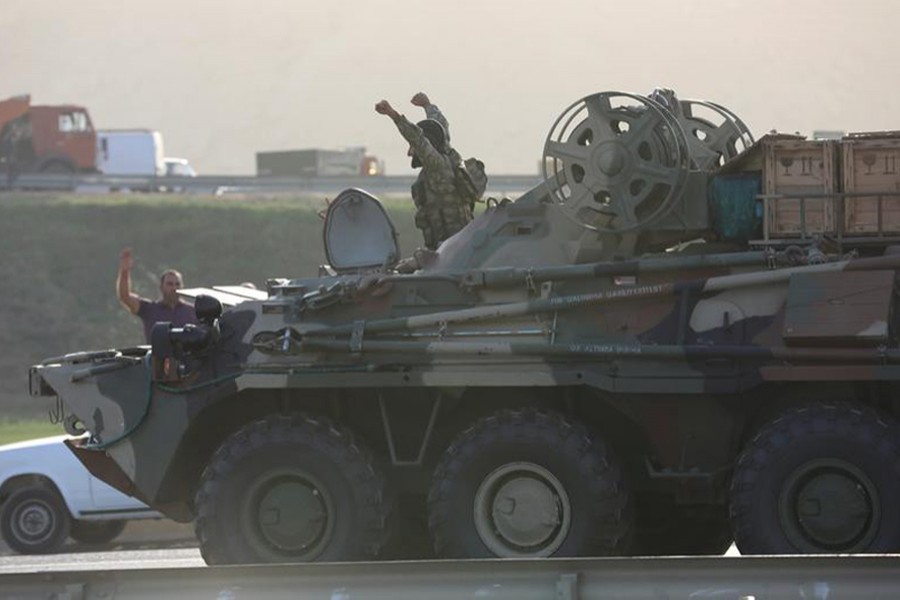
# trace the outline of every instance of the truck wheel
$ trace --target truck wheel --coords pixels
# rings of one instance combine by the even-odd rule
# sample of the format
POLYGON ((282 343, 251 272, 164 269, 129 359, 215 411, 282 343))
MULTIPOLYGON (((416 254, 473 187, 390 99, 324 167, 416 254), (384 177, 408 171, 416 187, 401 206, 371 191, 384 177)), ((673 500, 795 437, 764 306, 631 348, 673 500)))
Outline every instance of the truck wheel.
POLYGON ((671 502, 656 503, 641 517, 641 508, 638 509, 639 520, 636 535, 636 554, 648 556, 721 556, 727 551, 733 542, 733 536, 726 506, 679 506, 671 502))
POLYGON ((428 500, 430 526, 437 556, 457 558, 621 555, 627 553, 631 532, 631 499, 620 468, 604 444, 582 425, 559 414, 524 409, 501 411, 478 422, 459 436, 450 446, 436 469, 428 500))
POLYGON ((72 521, 69 535, 76 541, 85 544, 104 544, 110 542, 120 535, 126 526, 126 520, 90 521, 76 519, 72 521))
POLYGON ((22 554, 43 554, 56 552, 61 548, 69 533, 70 519, 68 511, 62 499, 55 490, 40 488, 23 488, 13 493, 6 502, 0 514, 0 528, 5 542, 13 550, 22 554))
POLYGON ((788 412, 762 429, 740 456, 732 480, 730 513, 738 549, 744 554, 770 554, 892 552, 900 548, 900 431, 894 423, 885 420, 869 409, 841 403, 812 405, 788 412))
POLYGON ((374 468, 370 453, 347 432, 324 419, 296 415, 271 417, 249 424, 228 438, 216 452, 204 472, 197 495, 195 528, 202 555, 208 564, 267 563, 356 560, 376 557, 387 541, 392 503, 387 494, 385 480, 374 468))
POLYGON ((71 174, 75 172, 74 166, 64 161, 58 160, 51 160, 41 166, 39 170, 41 173, 54 174, 71 174))

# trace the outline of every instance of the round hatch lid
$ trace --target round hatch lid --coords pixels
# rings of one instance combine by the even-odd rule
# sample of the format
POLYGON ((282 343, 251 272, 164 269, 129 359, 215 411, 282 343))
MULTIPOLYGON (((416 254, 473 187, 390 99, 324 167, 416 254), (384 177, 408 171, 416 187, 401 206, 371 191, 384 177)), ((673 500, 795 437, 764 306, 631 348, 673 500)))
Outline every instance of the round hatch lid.
POLYGON ((363 190, 352 188, 343 191, 330 203, 325 217, 324 242, 326 255, 331 267, 337 271, 368 269, 395 264, 399 259, 399 248, 395 229, 383 206, 378 199, 363 190))

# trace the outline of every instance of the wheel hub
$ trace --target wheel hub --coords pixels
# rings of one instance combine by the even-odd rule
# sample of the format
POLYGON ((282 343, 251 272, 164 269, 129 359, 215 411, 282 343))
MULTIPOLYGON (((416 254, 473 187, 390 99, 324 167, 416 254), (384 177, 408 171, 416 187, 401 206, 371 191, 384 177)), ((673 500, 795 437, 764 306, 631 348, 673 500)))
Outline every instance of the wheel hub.
POLYGON ((257 482, 249 497, 250 501, 246 508, 250 527, 254 530, 259 541, 279 555, 292 557, 315 556, 327 540, 331 530, 330 501, 313 479, 298 473, 284 471, 273 473, 257 482))
POLYGON ((570 522, 571 509, 568 497, 560 481, 548 469, 532 463, 513 463, 505 465, 488 475, 479 487, 475 500, 475 524, 480 537, 487 547, 498 556, 549 556, 559 548, 568 533, 570 522))
POLYGON ((790 540, 800 548, 809 551, 834 551, 851 552, 866 547, 876 533, 879 514, 876 488, 865 474, 852 464, 834 459, 823 459, 808 463, 793 473, 779 504, 783 524, 790 540))
POLYGON ((524 547, 531 547, 539 545, 547 540, 558 526, 560 521, 559 506, 553 491, 540 481, 526 477, 518 477, 501 486, 495 499, 492 514, 499 533, 513 544, 524 547))
POLYGON ((52 530, 53 517, 48 508, 41 504, 30 504, 22 508, 17 520, 18 525, 21 532, 30 538, 34 539, 44 537, 52 530))

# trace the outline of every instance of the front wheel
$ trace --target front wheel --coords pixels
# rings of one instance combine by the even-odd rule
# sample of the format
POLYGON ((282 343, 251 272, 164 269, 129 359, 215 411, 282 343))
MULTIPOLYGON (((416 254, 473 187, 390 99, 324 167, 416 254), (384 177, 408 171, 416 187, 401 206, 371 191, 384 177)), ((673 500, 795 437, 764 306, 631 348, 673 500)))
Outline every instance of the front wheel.
POLYGON ((70 520, 68 511, 62 499, 56 491, 44 488, 24 488, 15 492, 7 499, 0 514, 0 526, 4 540, 11 549, 21 554, 44 554, 56 552, 61 548, 69 534, 70 520))
POLYGON ((196 499, 197 516, 195 527, 202 555, 208 564, 308 562, 313 561, 340 561, 375 558, 387 542, 391 507, 384 478, 375 470, 370 453, 345 430, 325 420, 297 415, 293 417, 275 416, 249 424, 226 440, 213 456, 203 475, 196 499))
POLYGON ((428 499, 429 523, 437 555, 451 558, 579 556, 619 555, 626 553, 631 533, 631 500, 620 468, 604 444, 582 425, 560 414, 526 409, 501 411, 478 422, 455 440, 436 469, 428 499))
POLYGON ((742 554, 851 553, 891 552, 900 549, 900 435, 896 424, 881 417, 870 409, 841 403, 812 405, 790 411, 763 428, 740 456, 732 481, 730 513, 737 546, 742 554))

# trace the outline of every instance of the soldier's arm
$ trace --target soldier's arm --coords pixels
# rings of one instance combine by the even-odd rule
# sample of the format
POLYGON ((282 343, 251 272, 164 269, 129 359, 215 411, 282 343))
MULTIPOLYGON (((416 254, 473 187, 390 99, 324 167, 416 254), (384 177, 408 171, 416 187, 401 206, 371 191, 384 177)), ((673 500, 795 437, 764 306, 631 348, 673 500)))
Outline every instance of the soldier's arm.
POLYGON ((450 138, 449 123, 437 105, 431 104, 425 107, 426 117, 438 121, 443 126, 445 131, 447 144, 450 144, 450 138))
POLYGON ((449 123, 444 115, 437 105, 433 104, 424 92, 419 92, 412 98, 411 103, 424 109, 427 118, 435 120, 439 122, 445 130, 446 138, 446 142, 450 144, 450 138, 449 123))
POLYGON ((444 169, 446 164, 442 154, 432 146, 419 127, 412 123, 403 115, 397 112, 385 99, 375 105, 376 112, 390 117, 393 121, 401 134, 408 142, 424 166, 434 172, 444 169))
POLYGON ((120 258, 116 285, 118 298, 121 304, 133 314, 137 314, 140 307, 140 297, 131 290, 130 272, 132 267, 133 261, 131 249, 127 248, 122 251, 120 258))

